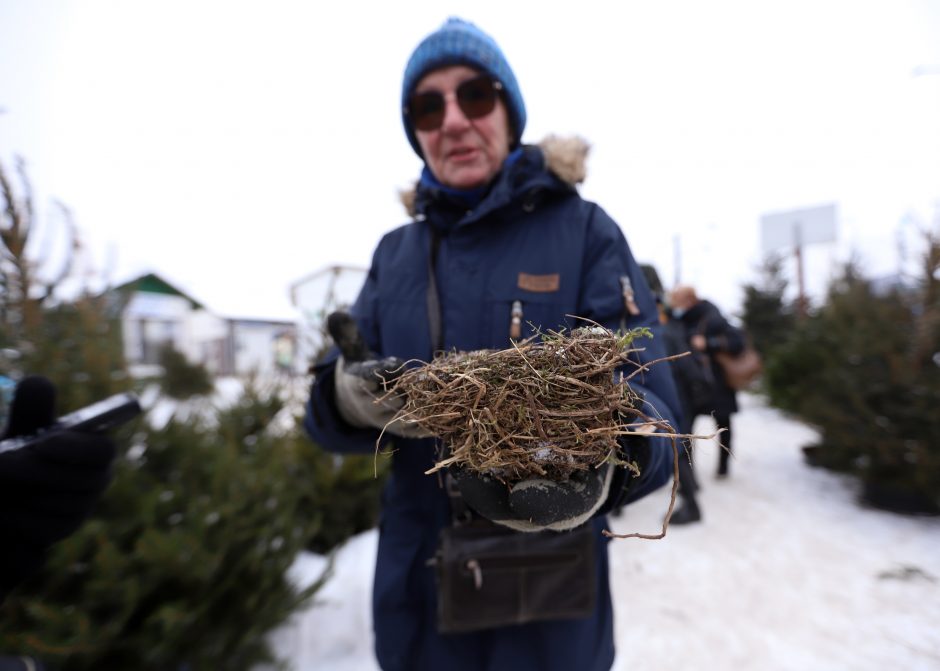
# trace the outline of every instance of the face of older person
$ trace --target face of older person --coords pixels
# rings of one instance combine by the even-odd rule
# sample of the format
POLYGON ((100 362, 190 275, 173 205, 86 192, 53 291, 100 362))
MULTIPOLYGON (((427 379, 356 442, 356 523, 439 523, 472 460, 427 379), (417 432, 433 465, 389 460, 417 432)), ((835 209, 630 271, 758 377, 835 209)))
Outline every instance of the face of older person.
POLYGON ((435 91, 442 93, 445 99, 445 115, 441 128, 429 131, 414 130, 429 169, 442 184, 457 189, 469 189, 486 185, 498 173, 509 152, 510 136, 508 115, 504 104, 500 98, 491 113, 475 119, 468 119, 458 105, 454 92, 460 84, 480 74, 471 67, 459 65, 434 70, 421 79, 415 89, 416 93, 435 91))
POLYGON ((673 309, 688 310, 697 304, 698 298, 695 291, 692 287, 684 285, 676 286, 669 296, 669 303, 673 309))

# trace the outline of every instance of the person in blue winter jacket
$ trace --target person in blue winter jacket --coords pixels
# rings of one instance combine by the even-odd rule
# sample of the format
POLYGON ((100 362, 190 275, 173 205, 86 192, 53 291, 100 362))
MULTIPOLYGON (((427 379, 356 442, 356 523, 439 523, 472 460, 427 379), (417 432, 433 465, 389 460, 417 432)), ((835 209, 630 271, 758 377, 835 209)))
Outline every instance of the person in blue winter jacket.
MULTIPOLYGON (((417 426, 399 419, 389 425, 398 407, 390 399, 377 403, 378 384, 371 374, 397 360, 430 361, 436 351, 503 349, 539 330, 572 328, 580 317, 612 329, 648 327, 655 337, 643 341, 638 363, 664 357, 655 301, 619 227, 598 205, 580 198, 575 185, 583 180, 587 147, 582 141, 550 138, 537 147, 521 143, 527 115, 519 85, 499 45, 471 23, 451 18, 418 45, 406 65, 401 94, 404 134, 425 165, 413 192, 402 198, 413 220, 385 234, 375 250, 368 276, 343 328, 351 328, 369 356, 353 356, 349 347, 336 348, 317 364, 304 426, 322 447, 340 453, 374 453, 378 439, 394 445, 391 473, 383 494, 373 595, 373 620, 376 658, 384 671, 608 670, 614 661, 613 618, 608 572, 606 513, 656 490, 672 478, 673 444, 663 436, 622 440, 623 459, 640 463, 639 477, 620 465, 606 465, 577 483, 540 482, 538 505, 483 478, 454 474, 461 494, 472 513, 524 534, 567 534, 586 527, 592 531, 595 605, 585 616, 533 621, 458 633, 442 633, 437 629, 438 593, 432 561, 441 532, 454 522, 453 498, 439 476, 424 474, 438 461, 440 445, 417 426)), ((677 426, 678 401, 667 364, 655 365, 629 382, 647 405, 644 411, 677 426)))

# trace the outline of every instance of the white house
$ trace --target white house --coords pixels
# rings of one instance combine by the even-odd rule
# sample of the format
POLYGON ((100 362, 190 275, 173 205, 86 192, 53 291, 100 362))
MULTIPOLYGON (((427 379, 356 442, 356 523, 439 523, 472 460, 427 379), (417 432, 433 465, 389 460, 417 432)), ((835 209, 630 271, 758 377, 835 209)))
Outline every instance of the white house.
POLYGON ((300 372, 306 364, 297 357, 297 324, 290 321, 280 321, 226 318, 213 313, 198 301, 152 272, 123 284, 111 291, 120 299, 125 354, 133 375, 149 375, 159 372, 158 360, 160 349, 169 344, 182 353, 192 362, 202 364, 212 373, 218 375, 243 375, 300 372))
POLYGON ((226 360, 228 368, 237 374, 246 374, 255 373, 263 375, 300 373, 304 367, 297 354, 297 326, 295 322, 254 319, 227 319, 228 328, 226 360))

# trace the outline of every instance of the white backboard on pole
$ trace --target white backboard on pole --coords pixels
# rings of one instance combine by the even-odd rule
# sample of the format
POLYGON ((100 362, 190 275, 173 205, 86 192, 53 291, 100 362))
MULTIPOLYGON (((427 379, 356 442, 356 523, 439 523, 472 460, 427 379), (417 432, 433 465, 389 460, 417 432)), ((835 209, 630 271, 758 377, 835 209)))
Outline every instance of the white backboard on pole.
POLYGON ((761 248, 764 255, 783 250, 791 250, 796 247, 808 244, 831 242, 836 241, 836 218, 837 212, 835 203, 826 205, 765 214, 761 218, 761 248))

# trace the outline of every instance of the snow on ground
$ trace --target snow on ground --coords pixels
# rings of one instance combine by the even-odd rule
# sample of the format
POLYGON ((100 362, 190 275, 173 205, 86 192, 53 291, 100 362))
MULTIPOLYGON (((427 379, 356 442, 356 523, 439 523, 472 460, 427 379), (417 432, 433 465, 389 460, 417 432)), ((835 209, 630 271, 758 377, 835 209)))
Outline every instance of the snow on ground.
MULTIPOLYGON (((799 447, 814 440, 814 432, 767 407, 755 396, 742 396, 742 412, 734 416, 736 454, 730 479, 719 481, 713 478, 718 446, 712 441, 699 441, 696 461, 704 523, 671 528, 664 540, 615 539, 610 545, 612 590, 616 617, 617 671, 648 670, 867 671, 940 669, 940 519, 902 516, 859 507, 853 479, 804 465, 799 447)), ((370 596, 377 536, 374 530, 351 539, 338 553, 332 577, 309 609, 273 635, 275 649, 299 671, 373 671, 370 596)), ((670 495, 666 488, 628 507, 621 517, 611 519, 614 532, 658 531, 670 495)), ((326 563, 322 557, 303 555, 293 569, 301 583, 319 575, 326 563)), ((714 427, 707 418, 696 423, 698 433, 709 433, 714 427)))

